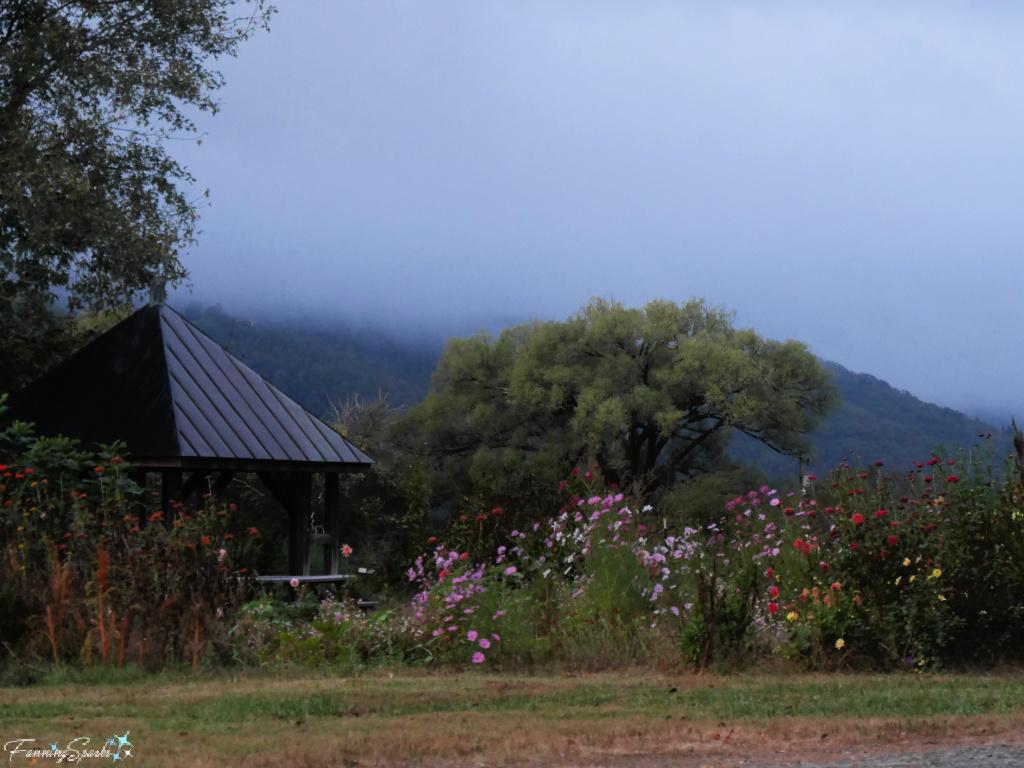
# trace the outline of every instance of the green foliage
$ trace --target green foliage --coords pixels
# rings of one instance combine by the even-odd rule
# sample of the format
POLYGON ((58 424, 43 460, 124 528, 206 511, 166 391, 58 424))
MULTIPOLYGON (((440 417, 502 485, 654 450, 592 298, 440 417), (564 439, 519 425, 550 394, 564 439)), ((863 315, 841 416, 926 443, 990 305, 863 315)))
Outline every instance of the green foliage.
POLYGON ((1024 641, 1024 612, 1020 590, 1024 580, 1024 515, 1016 480, 996 482, 990 452, 981 447, 923 461, 900 483, 879 479, 872 473, 840 468, 818 498, 839 510, 835 552, 829 561, 835 573, 844 575, 843 587, 855 589, 866 611, 859 618, 874 636, 874 646, 865 643, 860 650, 890 661, 912 659, 915 664, 937 665, 1017 657, 1024 641))
POLYGON ((198 203, 190 195, 191 176, 163 147, 167 140, 196 132, 190 116, 196 111, 216 111, 214 92, 223 83, 220 73, 208 67, 210 60, 235 54, 241 41, 267 23, 270 11, 261 0, 235 17, 234 0, 185 0, 169 3, 28 0, 0 4, 0 272, 5 277, 0 295, 0 358, 37 369, 4 369, 0 389, 8 389, 40 370, 64 326, 46 318, 43 333, 29 333, 28 317, 44 318, 59 293, 70 310, 125 305, 154 278, 176 281, 185 276, 177 252, 194 241, 198 203))
POLYGON ((691 478, 677 484, 663 495, 658 504, 664 512, 680 516, 683 522, 694 527, 703 527, 718 520, 722 510, 728 502, 748 489, 762 486, 767 483, 767 479, 757 468, 740 465, 691 478))
POLYGON ((506 329, 496 340, 483 335, 449 341, 441 357, 428 396, 409 413, 405 441, 423 453, 437 473, 435 500, 444 500, 451 510, 501 506, 516 513, 550 504, 552 490, 572 465, 596 463, 606 478, 635 494, 648 495, 675 484, 676 480, 715 468, 732 429, 743 432, 782 452, 796 454, 807 450, 804 434, 816 426, 837 400, 827 373, 799 342, 764 340, 751 330, 732 328, 731 315, 695 299, 682 305, 657 300, 635 310, 598 298, 564 322, 537 322, 506 329))
POLYGON ((230 510, 210 503, 198 510, 175 504, 172 510, 146 514, 144 490, 129 479, 130 466, 118 453, 118 446, 95 453, 81 451, 68 439, 35 437, 27 426, 16 422, 0 433, 0 583, 5 585, 0 597, 6 609, 0 616, 0 631, 10 648, 33 659, 52 659, 57 666, 77 660, 86 664, 123 664, 127 660, 150 664, 211 658, 227 651, 226 620, 240 603, 245 587, 236 566, 248 543, 230 531, 230 510))
POLYGON ((346 536, 359 543, 359 556, 372 571, 361 578, 361 583, 378 593, 402 586, 405 569, 417 554, 429 529, 429 503, 430 489, 422 461, 398 449, 388 438, 401 415, 401 410, 392 408, 386 397, 380 396, 374 400, 352 398, 335 410, 331 425, 355 445, 374 458, 375 463, 369 472, 342 476, 342 507, 346 510, 346 536))

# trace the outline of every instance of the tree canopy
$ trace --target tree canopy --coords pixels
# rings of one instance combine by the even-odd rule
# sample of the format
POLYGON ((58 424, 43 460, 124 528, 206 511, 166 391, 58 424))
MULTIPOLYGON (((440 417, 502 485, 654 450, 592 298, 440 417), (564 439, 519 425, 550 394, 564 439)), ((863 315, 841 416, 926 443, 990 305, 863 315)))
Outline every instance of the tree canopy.
POLYGON ((440 358, 427 398, 411 411, 407 423, 417 447, 442 474, 437 488, 455 493, 458 488, 492 488, 497 495, 521 498, 523 487, 554 487, 573 464, 597 465, 607 480, 644 496, 719 465, 731 429, 751 436, 782 453, 801 455, 809 449, 806 436, 837 403, 838 396, 827 372, 801 342, 764 339, 752 330, 732 327, 733 314, 694 299, 681 305, 660 299, 635 310, 612 301, 595 299, 565 322, 533 322, 506 329, 496 340, 483 334, 450 341, 440 358))
POLYGON ((155 278, 175 282, 185 276, 178 254, 195 240, 198 204, 189 173, 165 149, 166 140, 195 133, 190 114, 217 109, 213 94, 223 83, 220 73, 209 67, 211 59, 235 54, 240 43, 267 22, 272 9, 259 0, 239 8, 233 0, 12 0, 0 3, 0 276, 0 356, 18 356, 21 375, 0 375, 0 388, 25 382, 33 356, 25 349, 52 345, 53 322, 38 322, 58 298, 71 310, 125 305, 155 278))

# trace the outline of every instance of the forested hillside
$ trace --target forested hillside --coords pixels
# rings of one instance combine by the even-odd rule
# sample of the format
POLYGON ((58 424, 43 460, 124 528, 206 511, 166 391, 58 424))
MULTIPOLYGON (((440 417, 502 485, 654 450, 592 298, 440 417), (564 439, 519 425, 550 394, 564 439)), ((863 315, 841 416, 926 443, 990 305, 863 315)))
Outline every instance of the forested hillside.
POLYGON ((407 343, 375 329, 361 330, 349 325, 339 324, 329 330, 269 325, 232 317, 216 306, 204 308, 192 303, 182 313, 217 342, 290 397, 318 416, 328 416, 333 408, 354 395, 372 399, 380 392, 387 394, 394 406, 409 405, 420 400, 426 392, 431 374, 441 350, 442 340, 407 343))
MULTIPOLYGON (((444 341, 440 338, 413 343, 371 328, 360 330, 340 323, 329 329, 265 325, 232 317, 218 308, 191 304, 183 314, 272 383, 315 414, 323 416, 352 395, 373 398, 383 391, 394 405, 412 405, 425 395, 444 341)), ((864 462, 883 461, 888 467, 899 468, 929 455, 936 446, 968 446, 989 433, 996 451, 1005 452, 1010 446, 1010 433, 946 407, 927 403, 868 374, 857 374, 834 362, 826 362, 842 395, 842 405, 813 433, 814 451, 809 472, 823 475, 846 456, 861 457, 864 462)), ((771 476, 795 476, 798 470, 795 458, 782 456, 741 435, 734 435, 729 451, 732 458, 756 463, 771 476)))
MULTIPOLYGON (((1010 449, 1011 437, 1008 428, 1000 429, 951 409, 922 401, 908 392, 900 390, 869 374, 855 373, 834 362, 824 361, 842 395, 842 404, 813 434, 814 452, 808 472, 821 475, 833 468, 845 457, 861 458, 864 463, 882 461, 886 466, 901 469, 911 462, 927 459, 936 446, 967 446, 990 439, 997 452, 1004 453, 1010 449)), ((771 476, 797 473, 797 460, 773 453, 754 441, 736 435, 730 448, 731 456, 746 461, 755 461, 771 476)))

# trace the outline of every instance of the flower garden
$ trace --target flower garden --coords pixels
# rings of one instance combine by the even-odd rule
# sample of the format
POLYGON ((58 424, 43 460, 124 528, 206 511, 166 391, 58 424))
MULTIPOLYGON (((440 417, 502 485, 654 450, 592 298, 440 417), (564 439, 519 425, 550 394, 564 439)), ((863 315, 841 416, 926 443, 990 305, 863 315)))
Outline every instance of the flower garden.
POLYGON ((261 594, 248 577, 247 552, 261 534, 235 518, 232 506, 208 497, 201 509, 183 506, 141 515, 147 492, 128 479, 129 461, 114 453, 84 454, 67 441, 35 437, 17 424, 2 434, 0 476, 0 628, 8 667, 49 665, 122 666, 326 665, 348 670, 375 664, 439 665, 498 670, 560 664, 575 669, 643 666, 733 669, 785 660, 805 668, 829 670, 918 670, 1021 662, 1024 657, 1024 465, 1017 455, 995 467, 984 445, 930 457, 897 474, 878 463, 859 468, 844 462, 825 478, 812 478, 801 493, 782 494, 767 486, 737 494, 714 520, 697 522, 685 511, 640 506, 584 468, 563 483, 566 504, 547 519, 517 520, 497 509, 463 517, 424 542, 424 552, 407 568, 408 595, 398 594, 372 613, 361 611, 347 595, 261 594))

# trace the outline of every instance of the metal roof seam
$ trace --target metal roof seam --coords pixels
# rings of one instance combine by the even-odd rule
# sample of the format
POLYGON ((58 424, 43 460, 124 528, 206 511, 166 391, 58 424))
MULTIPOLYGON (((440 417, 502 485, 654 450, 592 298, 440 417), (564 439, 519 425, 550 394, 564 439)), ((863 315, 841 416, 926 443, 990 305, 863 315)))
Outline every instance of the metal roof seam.
POLYGON ((246 449, 244 441, 227 425, 227 430, 235 439, 229 442, 228 438, 211 418, 211 412, 216 414, 221 422, 225 420, 219 409, 193 374, 192 370, 180 357, 177 351, 165 345, 165 351, 181 369, 181 373, 192 383, 191 387, 171 369, 170 360, 168 360, 168 376, 177 385, 182 396, 192 407, 186 410, 181 402, 178 403, 195 429, 202 435, 204 440, 214 451, 213 455, 218 455, 211 438, 216 438, 230 454, 240 458, 255 458, 250 451, 250 456, 239 456, 239 448, 246 449), (205 399, 205 405, 196 401, 197 396, 205 399), (235 442, 234 448, 230 442, 235 442))
MULTIPOLYGON (((249 455, 248 458, 259 458, 246 436, 238 430, 241 426, 261 449, 264 456, 269 457, 273 455, 254 432, 251 425, 247 422, 244 415, 240 413, 233 400, 213 378, 181 337, 177 329, 168 322, 168 328, 181 343, 184 350, 196 365, 192 366, 185 366, 178 352, 170 347, 166 348, 184 368, 201 393, 205 396, 223 423, 223 427, 234 435, 238 442, 249 455), (225 404, 237 418, 231 419, 224 412, 223 408, 215 403, 206 389, 193 373, 195 367, 200 370, 225 404)), ((210 358, 210 362, 216 364, 208 350, 204 350, 210 358)), ((211 427, 216 428, 212 421, 211 427)), ((253 414, 258 420, 258 414, 253 414)))

